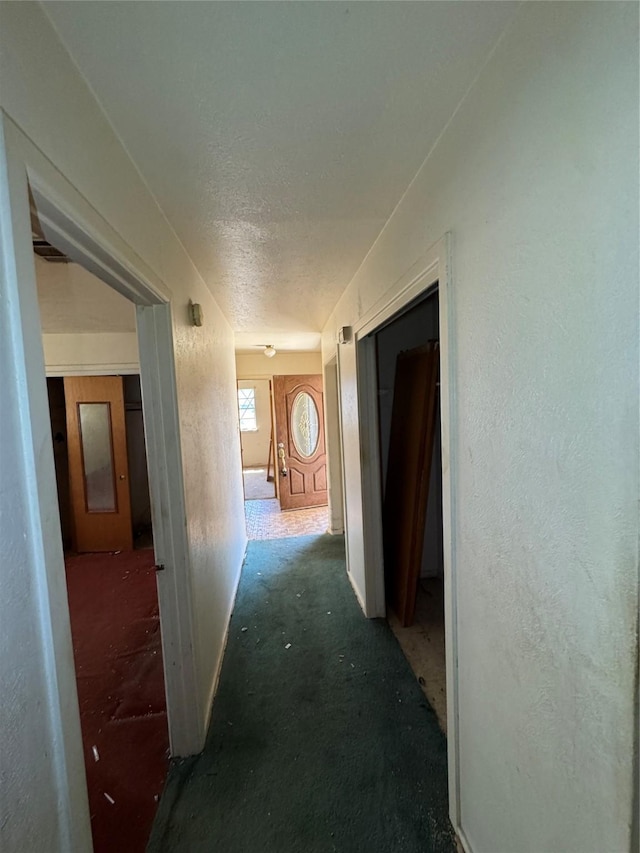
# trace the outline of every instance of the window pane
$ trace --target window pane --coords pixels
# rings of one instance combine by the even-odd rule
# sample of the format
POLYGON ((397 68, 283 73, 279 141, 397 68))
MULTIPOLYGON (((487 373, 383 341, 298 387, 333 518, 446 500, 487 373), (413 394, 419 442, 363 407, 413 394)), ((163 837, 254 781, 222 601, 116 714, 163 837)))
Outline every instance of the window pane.
POLYGON ((238 399, 240 426, 241 431, 257 430, 257 426, 255 404, 255 388, 246 388, 244 389, 238 389, 238 399))
POLYGON ((117 508, 111 434, 110 403, 78 403, 78 412, 80 427, 85 487, 87 512, 115 512, 117 508))

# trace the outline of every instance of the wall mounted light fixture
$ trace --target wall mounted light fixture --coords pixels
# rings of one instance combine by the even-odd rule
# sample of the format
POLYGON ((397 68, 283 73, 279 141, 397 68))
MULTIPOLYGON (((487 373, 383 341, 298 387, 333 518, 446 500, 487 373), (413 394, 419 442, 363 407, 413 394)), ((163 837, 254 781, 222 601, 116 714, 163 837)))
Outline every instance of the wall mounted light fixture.
POLYGON ((190 301, 189 304, 189 312, 192 325, 199 327, 203 325, 203 317, 202 306, 198 303, 194 303, 190 301))
POLYGON ((347 344, 351 342, 353 337, 353 330, 351 326, 342 326, 338 331, 338 335, 337 339, 339 344, 347 344))

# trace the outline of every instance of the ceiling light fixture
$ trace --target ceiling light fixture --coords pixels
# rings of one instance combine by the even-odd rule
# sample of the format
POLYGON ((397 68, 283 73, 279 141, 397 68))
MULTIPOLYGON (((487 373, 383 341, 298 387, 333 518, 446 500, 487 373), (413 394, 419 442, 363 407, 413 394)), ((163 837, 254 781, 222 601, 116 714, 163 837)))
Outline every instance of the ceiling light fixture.
POLYGON ((271 358, 276 355, 276 350, 273 345, 267 345, 264 349, 264 355, 269 358, 271 358))

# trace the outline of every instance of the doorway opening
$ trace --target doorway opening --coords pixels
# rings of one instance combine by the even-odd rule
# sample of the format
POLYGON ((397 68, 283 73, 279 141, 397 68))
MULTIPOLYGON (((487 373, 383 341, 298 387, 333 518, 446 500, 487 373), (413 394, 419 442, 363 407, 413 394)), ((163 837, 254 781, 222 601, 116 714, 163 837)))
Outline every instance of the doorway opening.
POLYGON ((134 304, 36 234, 34 240, 36 278, 47 383, 52 439, 83 748, 94 851, 145 848, 168 768, 169 738, 153 534, 140 376, 137 361, 138 345, 134 304), (116 803, 120 820, 112 820, 116 803))
POLYGON ((330 531, 335 534, 343 534, 345 530, 346 507, 344 497, 344 474, 341 437, 342 433, 340 402, 340 386, 339 371, 337 355, 334 355, 324 367, 325 409, 325 419, 327 436, 328 452, 327 460, 328 466, 328 488, 330 512, 330 531))
POLYGON ((245 493, 245 514, 248 539, 272 539, 290 536, 322 534, 328 530, 327 491, 327 460, 324 423, 323 380, 320 374, 292 374, 255 378, 247 377, 238 378, 238 410, 243 462, 243 478, 245 493))
POLYGON ((272 384, 271 379, 237 379, 239 421, 240 431, 244 493, 245 501, 276 499, 275 456, 272 409, 272 384))
POLYGON ((392 317, 372 334, 375 343, 380 465, 380 487, 382 498, 382 529, 386 608, 388 620, 442 728, 446 734, 446 669, 442 489, 442 452, 440 426, 439 341, 439 302, 437 286, 392 317))

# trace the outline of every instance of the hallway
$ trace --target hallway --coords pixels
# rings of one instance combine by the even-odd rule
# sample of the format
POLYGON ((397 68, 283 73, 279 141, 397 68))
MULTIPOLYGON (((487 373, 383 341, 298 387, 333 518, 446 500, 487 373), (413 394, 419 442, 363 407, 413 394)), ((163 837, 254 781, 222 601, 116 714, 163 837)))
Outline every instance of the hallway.
POLYGON ((447 815, 446 741, 386 621, 364 619, 346 577, 343 538, 325 535, 249 542, 206 746, 200 757, 173 762, 148 847, 149 852, 221 850, 227 853, 317 851, 455 851, 455 842, 447 815))
MULTIPOLYGON (((640 848, 639 698, 640 486, 640 215, 640 4, 633 2, 283 2, 20 3, 0 0, 0 393, 0 530, 5 558, 0 584, 1 702, 0 851, 90 852, 92 815, 118 831, 125 803, 106 773, 116 739, 152 724, 135 708, 113 707, 101 676, 78 686, 55 463, 63 448, 48 412, 47 380, 140 376, 141 396, 124 415, 144 422, 159 615, 145 639, 161 627, 171 779, 163 793, 134 767, 126 779, 153 820, 154 851, 406 851, 453 847, 449 820, 466 853, 636 853, 640 848), (413 675, 387 622, 384 517, 386 440, 399 352, 418 346, 394 323, 437 294, 429 335, 439 341, 442 502, 442 543, 437 542, 439 590, 422 587, 425 622, 405 638, 445 657, 444 681, 420 653, 413 675), (277 540, 273 497, 246 550, 259 499, 245 513, 242 469, 268 461, 285 506, 326 491, 328 507, 320 530, 299 529, 277 540), (271 387, 264 416, 254 418, 264 452, 249 456, 239 420, 239 382, 271 387), (277 435, 276 377, 323 376, 323 403, 301 389, 288 399, 300 429, 277 435), (84 686, 94 686, 109 722, 83 738, 84 686), (286 462, 292 446, 318 457, 323 414, 326 463, 305 462, 306 475, 286 462), (76 267, 108 285, 103 303, 76 267)), ((140 484, 110 439, 85 469, 76 504, 100 527, 125 506, 127 487, 140 484)), ((423 477, 402 514, 412 557, 426 544, 414 523, 432 478, 423 477)), ((116 425, 110 403, 103 396, 75 404, 74 429, 93 413, 104 437, 116 425)), ((417 437, 433 397, 411 394, 404 422, 417 437)), ((104 629, 119 666, 130 661, 104 629)))
POLYGON ((276 498, 264 500, 245 500, 245 516, 247 528, 247 536, 249 540, 279 539, 289 537, 324 534, 327 530, 329 523, 327 506, 315 507, 283 512, 276 498))

